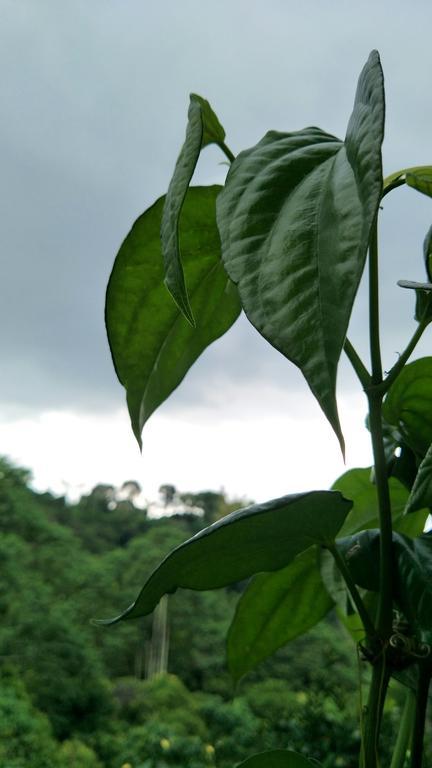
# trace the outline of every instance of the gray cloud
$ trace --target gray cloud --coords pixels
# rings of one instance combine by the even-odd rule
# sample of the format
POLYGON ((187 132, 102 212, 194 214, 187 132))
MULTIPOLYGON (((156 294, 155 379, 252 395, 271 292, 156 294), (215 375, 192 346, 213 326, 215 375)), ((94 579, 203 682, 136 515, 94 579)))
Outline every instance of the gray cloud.
MULTIPOLYGON (((298 9, 282 0, 203 3, 198 0, 152 4, 108 0, 88 2, 9 0, 0 9, 0 66, 2 85, 0 132, 2 159, 1 187, 2 207, 1 246, 3 270, 0 327, 2 382, 1 400, 17 407, 40 409, 52 408, 109 409, 123 401, 113 372, 103 326, 104 290, 114 256, 133 219, 165 190, 184 134, 189 90, 201 93, 212 102, 226 128, 229 142, 235 152, 257 141, 267 129, 294 130, 312 122, 342 137, 352 104, 357 76, 372 46, 380 49, 387 78, 388 124, 384 158, 386 171, 429 161, 432 106, 429 99, 431 62, 429 35, 432 10, 426 1, 410 7, 399 1, 390 5, 304 2, 298 9)), ((405 189, 386 202, 383 217, 383 285, 391 295, 384 309, 390 325, 385 338, 389 365, 411 329, 411 296, 394 286, 398 278, 423 279, 421 240, 431 221, 430 201, 405 189)), ((300 378, 242 322, 205 354, 174 405, 205 398, 206 380, 270 380, 282 387, 298 387, 300 378)), ((210 149, 203 159, 196 179, 203 184, 223 179, 218 152, 210 149)), ((366 354, 361 336, 365 321, 363 298, 352 320, 352 338, 366 354)))

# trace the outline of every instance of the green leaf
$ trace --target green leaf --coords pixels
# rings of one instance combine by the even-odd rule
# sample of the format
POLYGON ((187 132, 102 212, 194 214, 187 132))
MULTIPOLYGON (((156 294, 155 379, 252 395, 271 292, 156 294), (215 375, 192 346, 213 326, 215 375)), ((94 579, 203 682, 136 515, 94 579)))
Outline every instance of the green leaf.
POLYGON ((273 573, 266 573, 255 576, 238 602, 235 615, 230 627, 227 640, 227 653, 229 670, 235 681, 251 670, 259 663, 271 655, 279 648, 308 630, 321 620, 334 604, 323 586, 318 565, 316 548, 312 547, 300 554, 286 567, 273 573))
MULTIPOLYGON (((397 532, 393 532, 393 589, 394 598, 412 627, 428 634, 432 629, 432 534, 428 533, 412 539, 397 532)), ((378 529, 364 532, 337 541, 337 545, 357 585, 365 589, 377 592, 379 588, 379 570, 380 554, 379 541, 380 533, 378 529)))
POLYGON ((313 763, 302 755, 298 753, 286 750, 269 750, 252 756, 236 766, 239 768, 310 768, 314 765, 318 765, 315 760, 313 763))
POLYGON ((429 281, 432 281, 432 225, 427 233, 423 243, 423 251, 425 266, 427 274, 429 281))
POLYGON ((431 444, 421 464, 407 503, 406 508, 406 513, 412 513, 420 509, 428 508, 432 508, 432 444, 431 444))
POLYGON ((384 179, 383 188, 383 196, 392 190, 404 184, 406 184, 430 196, 430 191, 425 191, 430 185, 432 178, 432 166, 416 166, 405 168, 393 173, 384 179))
POLYGON ((429 532, 413 540, 407 538, 399 534, 394 534, 394 540, 395 558, 397 563, 396 598, 401 607, 404 614, 413 627, 417 627, 423 631, 428 632, 432 631, 432 537, 429 532))
POLYGON ((164 198, 161 198, 136 221, 121 247, 115 262, 107 289, 106 306, 106 325, 112 355, 118 378, 127 391, 127 401, 134 434, 141 445, 141 431, 147 419, 180 383, 191 366, 206 347, 229 329, 238 316, 241 309, 236 288, 227 276, 220 259, 220 243, 215 221, 215 201, 220 187, 191 187, 186 198, 180 231, 184 262, 197 324, 195 329, 186 321, 163 284, 163 270, 159 232, 164 198))
POLYGON ((134 618, 151 613, 164 593, 173 593, 178 587, 199 590, 214 589, 242 580, 262 571, 275 571, 286 566, 299 554, 313 545, 331 545, 351 506, 350 502, 337 492, 327 491, 317 491, 287 496, 234 512, 200 532, 170 553, 148 579, 136 601, 120 616, 102 623, 113 623, 126 618, 134 618))
POLYGON ((192 310, 190 305, 182 263, 179 236, 179 222, 186 194, 202 148, 211 143, 223 143, 225 133, 216 116, 207 101, 195 94, 191 94, 185 141, 178 158, 165 200, 160 230, 165 271, 165 284, 182 312, 193 326, 195 322, 192 310))
POLYGON ((405 442, 418 456, 423 457, 432 441, 432 357, 425 357, 406 365, 390 389, 384 402, 383 409, 383 415, 386 421, 397 428, 405 442))
MULTIPOLYGON (((350 498, 353 502, 353 507, 338 534, 339 537, 344 537, 362 530, 379 527, 377 493, 376 485, 371 481, 372 467, 369 468, 357 468, 349 470, 336 480, 332 487, 333 490, 339 490, 346 498, 350 498)), ((424 530, 424 525, 427 514, 423 506, 416 508, 422 510, 422 514, 416 516, 415 520, 408 520, 404 514, 409 494, 405 487, 395 478, 391 477, 389 481, 389 487, 392 511, 393 528, 397 530, 401 530, 408 535, 417 536, 424 530)))
POLYGON ((217 215, 222 243, 222 257, 231 278, 238 284, 241 301, 249 320, 272 345, 301 369, 343 446, 335 395, 337 366, 343 345, 354 299, 363 270, 371 232, 382 190, 381 150, 384 120, 383 77, 378 55, 373 51, 360 77, 353 110, 344 143, 314 126, 295 133, 270 132, 253 148, 241 153, 231 166, 224 189, 218 198, 217 215))
POLYGON ((407 171, 406 176, 406 181, 407 185, 430 197, 432 196, 432 166, 427 166, 407 171))

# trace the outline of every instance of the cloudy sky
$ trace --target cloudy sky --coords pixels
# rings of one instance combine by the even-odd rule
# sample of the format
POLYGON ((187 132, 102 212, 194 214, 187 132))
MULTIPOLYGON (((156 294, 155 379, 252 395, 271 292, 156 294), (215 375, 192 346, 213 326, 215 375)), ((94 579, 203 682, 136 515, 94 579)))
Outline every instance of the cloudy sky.
MULTIPOLYGON (((387 114, 384 172, 432 162, 431 46, 432 7, 429 2, 370 2, 255 0, 157 0, 0 0, 1 155, 1 381, 0 452, 33 470, 36 487, 79 493, 100 481, 118 483, 133 477, 142 484, 147 497, 154 498, 161 483, 168 482, 183 490, 224 487, 228 493, 262 500, 291 491, 328 486, 344 469, 337 442, 299 374, 243 320, 203 355, 182 385, 145 427, 143 458, 131 433, 122 390, 115 376, 104 331, 103 312, 105 287, 117 249, 135 218, 166 190, 184 134, 189 92, 198 92, 210 101, 227 131, 227 143, 235 153, 256 143, 268 129, 294 131, 312 123, 343 138, 353 101, 357 78, 372 47, 379 49, 386 78, 387 114)), ((424 279, 420 244, 431 222, 431 200, 404 188, 385 200, 381 229, 385 365, 390 366, 413 330, 411 296, 395 286, 397 278, 424 279)), ((340 412, 346 438, 348 467, 370 462, 367 433, 363 429, 365 403, 345 362, 340 369, 340 412)), ((195 178, 198 183, 222 182, 226 169, 216 148, 207 148, 195 178)), ((349 335, 365 356, 365 302, 362 290, 349 335)), ((430 336, 420 350, 427 354, 430 336)))

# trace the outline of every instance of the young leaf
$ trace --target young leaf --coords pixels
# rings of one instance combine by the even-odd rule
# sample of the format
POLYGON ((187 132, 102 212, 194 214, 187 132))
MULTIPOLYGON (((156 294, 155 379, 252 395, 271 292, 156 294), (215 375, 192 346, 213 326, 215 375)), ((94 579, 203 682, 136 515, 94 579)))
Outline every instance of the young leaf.
POLYGON ((381 148, 384 123, 383 77, 378 55, 373 51, 360 77, 353 110, 344 143, 315 127, 289 134, 270 132, 255 147, 240 154, 231 166, 224 189, 218 198, 217 215, 222 243, 222 256, 230 277, 238 284, 241 301, 249 320, 271 344, 301 369, 343 446, 335 395, 337 367, 344 341, 354 299, 363 269, 372 226, 376 216, 382 189, 381 148))
POLYGON ((406 181, 407 185, 430 197, 432 196, 432 167, 428 166, 417 169, 414 169, 406 173, 406 181))
MULTIPOLYGON (((353 502, 353 506, 337 536, 344 537, 364 529, 375 528, 379 526, 377 503, 377 487, 371 480, 371 468, 356 468, 346 472, 333 484, 332 489, 340 491, 346 498, 350 498, 353 502)), ((389 482, 389 487, 391 502, 393 526, 394 530, 401 530, 408 535, 417 536, 423 531, 427 512, 426 512, 409 521, 404 514, 409 495, 407 490, 396 478, 390 477, 389 482)), ((424 510, 425 504, 416 508, 424 510)))
POLYGON ((187 195, 183 211, 180 232, 184 262, 197 324, 193 329, 182 315, 163 284, 163 270, 159 232, 164 198, 161 198, 136 221, 121 247, 115 262, 107 289, 106 306, 106 325, 112 355, 118 378, 126 389, 128 406, 134 433, 140 445, 142 428, 149 417, 179 384, 193 363, 206 347, 229 329, 239 315, 241 309, 236 288, 227 276, 220 259, 220 242, 215 220, 215 201, 220 187, 192 187, 187 195))
POLYGON ((165 200, 160 230, 165 271, 165 284, 182 312, 191 324, 194 325, 194 318, 188 295, 180 252, 179 231, 180 216, 188 188, 196 166, 201 149, 211 143, 223 144, 225 133, 216 116, 207 101, 195 94, 191 94, 185 141, 178 158, 165 200))
POLYGON ((317 761, 312 762, 302 755, 298 753, 286 750, 269 750, 252 756, 238 765, 237 768, 311 768, 318 765, 317 761))
POLYGON ((124 613, 114 619, 101 623, 114 623, 120 620, 134 618, 151 613, 164 593, 172 593, 178 588, 201 590, 218 588, 242 580, 262 571, 275 571, 286 566, 299 554, 313 545, 331 545, 351 506, 350 502, 339 493, 325 490, 287 496, 234 512, 200 532, 171 552, 148 579, 137 599, 124 613))
POLYGON ((406 365, 390 389, 384 402, 383 409, 383 416, 388 423, 396 427, 407 444, 417 455, 423 458, 432 442, 432 357, 425 357, 406 365))
POLYGON ((432 507, 432 444, 431 444, 421 464, 407 503, 406 508, 406 513, 412 513, 418 510, 432 507))
POLYGON ((300 554, 286 567, 273 573, 258 574, 252 580, 238 602, 235 614, 228 633, 227 644, 228 668, 235 682, 259 663, 270 656, 279 648, 298 636, 306 632, 323 618, 334 605, 322 583, 317 558, 316 548, 312 547, 300 554))

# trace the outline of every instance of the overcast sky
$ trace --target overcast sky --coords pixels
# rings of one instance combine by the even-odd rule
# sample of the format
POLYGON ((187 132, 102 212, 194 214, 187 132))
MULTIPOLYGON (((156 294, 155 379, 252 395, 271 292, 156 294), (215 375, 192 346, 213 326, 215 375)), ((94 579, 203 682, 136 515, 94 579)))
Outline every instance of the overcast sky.
MULTIPOLYGON (((384 167, 386 173, 411 165, 431 163, 431 6, 429 2, 351 2, 220 0, 157 0, 0 0, 0 103, 2 295, 0 305, 1 371, 0 452, 33 469, 36 487, 86 489, 100 481, 118 483, 133 477, 152 498, 161 482, 175 483, 182 490, 225 487, 228 493, 261 499, 311 487, 325 487, 344 470, 337 442, 298 372, 242 321, 204 354, 182 385, 145 427, 143 460, 130 431, 123 391, 115 379, 103 325, 104 292, 115 254, 135 218, 166 190, 185 131, 189 92, 197 92, 209 100, 227 131, 227 143, 235 153, 256 143, 268 129, 291 131, 313 124, 343 138, 353 101, 357 79, 372 47, 379 49, 386 79, 387 113, 384 167)), ((420 245, 431 222, 431 200, 404 188, 385 200, 381 231, 385 364, 390 366, 412 332, 412 296, 395 286, 397 278, 425 279, 420 245)), ((342 426, 346 434, 348 466, 370 462, 367 435, 363 433, 364 401, 345 365, 340 376, 342 426)), ((195 179, 200 183, 222 182, 226 170, 219 152, 209 147, 203 156, 195 179)), ((364 355, 368 352, 361 335, 366 320, 362 295, 349 333, 364 355)), ((421 351, 428 352, 430 336, 421 351)))

